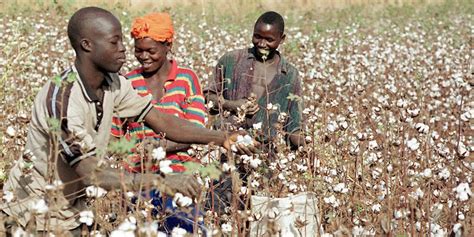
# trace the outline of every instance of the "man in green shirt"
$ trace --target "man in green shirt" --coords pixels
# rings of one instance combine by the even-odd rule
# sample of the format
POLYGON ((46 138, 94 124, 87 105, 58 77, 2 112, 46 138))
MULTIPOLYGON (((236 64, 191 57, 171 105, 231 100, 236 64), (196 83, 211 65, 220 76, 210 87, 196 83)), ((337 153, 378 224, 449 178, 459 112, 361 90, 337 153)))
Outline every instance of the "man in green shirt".
MULTIPOLYGON (((228 52, 220 58, 215 68, 214 80, 211 81, 205 93, 206 99, 214 104, 213 110, 220 113, 213 126, 221 126, 227 129, 250 129, 255 125, 261 124, 261 142, 270 159, 274 159, 275 140, 278 130, 282 131, 286 139, 293 148, 304 144, 304 137, 301 131, 301 114, 302 106, 301 95, 302 91, 297 69, 286 60, 277 50, 280 44, 284 42, 286 36, 284 32, 284 21, 281 15, 272 11, 260 15, 255 24, 252 39, 253 47, 228 52), (230 116, 226 117, 226 112, 230 112, 230 116), (279 128, 277 124, 284 126, 279 128)), ((207 206, 213 206, 214 210, 222 212, 225 206, 229 206, 231 198, 231 180, 227 178, 216 184, 216 188, 213 193, 214 197, 209 199, 207 206)))

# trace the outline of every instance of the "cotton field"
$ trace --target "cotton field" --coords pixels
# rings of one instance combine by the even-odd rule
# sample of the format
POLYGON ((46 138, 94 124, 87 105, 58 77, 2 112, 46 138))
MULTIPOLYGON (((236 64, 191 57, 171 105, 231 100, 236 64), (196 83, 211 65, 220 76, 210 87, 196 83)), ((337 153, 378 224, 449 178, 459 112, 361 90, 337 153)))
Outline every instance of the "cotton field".
MULTIPOLYGON (((277 159, 268 160, 267 154, 235 157, 231 162, 218 166, 220 172, 234 174, 236 165, 243 166, 248 173, 246 182, 238 182, 234 194, 250 199, 251 195, 281 198, 312 192, 317 202, 317 236, 471 236, 474 232, 473 214, 474 130, 474 50, 473 46, 474 22, 472 11, 459 9, 472 7, 469 3, 455 2, 436 6, 419 6, 404 13, 405 8, 391 8, 391 14, 366 15, 362 12, 349 20, 340 21, 333 15, 322 18, 306 14, 287 16, 286 40, 281 49, 282 54, 297 67, 303 82, 303 113, 307 145, 296 150, 289 150, 281 133, 278 145, 277 159)), ((0 182, 5 181, 10 167, 23 151, 34 97, 44 83, 71 65, 74 53, 66 36, 67 14, 36 12, 32 14, 6 14, 0 20, 0 120, 0 182)), ((185 17, 174 12, 175 36, 172 55, 180 64, 196 71, 204 87, 212 77, 213 66, 226 51, 251 46, 252 26, 237 22, 231 28, 195 14, 185 17)), ((150 217, 145 202, 141 212, 131 213, 121 205, 133 195, 121 190, 110 192, 91 186, 85 191, 92 200, 90 210, 80 213, 80 221, 94 227, 90 236, 166 236, 156 231, 162 219, 150 217)), ((264 215, 268 216, 268 236, 280 236, 282 228, 273 221, 285 215, 280 211, 257 213, 252 210, 229 209, 225 214, 206 212, 203 216, 212 236, 237 236, 251 232, 246 222, 252 223, 264 215)), ((133 41, 128 34, 133 13, 120 10, 114 12, 122 20, 127 46, 127 62, 121 70, 125 72, 139 66, 133 55, 133 41)), ((203 206, 204 198, 198 200, 177 196, 173 201, 184 209, 193 202, 203 206)), ((215 148, 197 145, 194 153, 208 163, 215 157, 203 151, 215 148)), ((40 214, 48 211, 48 204, 43 200, 33 207, 40 214)), ((4 192, 0 202, 7 203, 15 198, 14 193, 4 192)), ((202 177, 203 191, 209 189, 209 177, 202 177)), ((172 236, 186 236, 179 228, 172 231, 172 236)), ((297 219, 295 225, 304 228, 307 222, 297 219)), ((261 124, 255 124, 252 132, 257 135, 261 124)), ((62 185, 56 182, 49 187, 53 190, 62 185)), ((19 229, 21 234, 29 231, 19 229)))

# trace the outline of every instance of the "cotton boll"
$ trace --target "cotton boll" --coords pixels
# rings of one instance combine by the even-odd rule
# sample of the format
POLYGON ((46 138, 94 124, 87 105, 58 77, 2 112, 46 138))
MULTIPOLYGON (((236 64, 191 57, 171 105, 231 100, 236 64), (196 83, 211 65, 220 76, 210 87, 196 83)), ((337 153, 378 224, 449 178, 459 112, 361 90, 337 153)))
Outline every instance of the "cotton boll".
POLYGON ((323 200, 326 204, 330 204, 331 206, 335 208, 339 206, 340 204, 339 199, 338 201, 334 195, 329 196, 331 197, 327 197, 323 198, 323 200))
POLYGON ((17 131, 11 126, 9 126, 6 131, 6 134, 10 137, 15 137, 17 133, 17 131))
POLYGON ((226 234, 230 234, 232 231, 232 225, 228 223, 223 223, 221 226, 221 228, 222 232, 226 234))
POLYGON ((346 193, 348 192, 348 188, 346 188, 344 183, 340 183, 336 185, 335 185, 333 189, 335 192, 346 193))
POLYGON ((429 128, 430 127, 422 123, 416 123, 415 125, 415 129, 420 133, 426 134, 427 132, 428 134, 429 128))
POLYGON ((379 204, 374 204, 371 208, 374 213, 379 213, 381 210, 381 205, 379 204))
POLYGON ((49 209, 44 199, 39 199, 41 200, 38 200, 34 203, 32 204, 31 209, 32 209, 34 213, 39 214, 45 214, 49 209))
POLYGON ((457 187, 452 190, 456 193, 455 197, 461 201, 466 201, 472 196, 472 192, 468 183, 460 183, 457 187))
POLYGON ((417 117, 419 115, 420 109, 416 108, 412 109, 407 109, 407 113, 412 117, 417 117))
POLYGON ((359 141, 363 141, 367 139, 367 133, 359 132, 356 134, 356 136, 359 141))
POLYGON ((14 200, 15 196, 14 196, 13 192, 9 191, 5 191, 4 190, 3 195, 2 199, 6 202, 4 203, 9 203, 14 200))
POLYGON ((454 223, 453 229, 454 237, 461 237, 462 235, 462 224, 458 223, 456 223, 455 225, 454 223))
POLYGON ((327 125, 327 131, 331 133, 335 132, 338 128, 337 123, 334 121, 330 121, 327 125))
POLYGON ((414 151, 418 150, 418 149, 420 146, 420 144, 416 138, 413 138, 407 141, 406 142, 407 147, 411 150, 414 151))
POLYGON ((192 205, 193 201, 190 197, 184 196, 184 195, 180 193, 176 193, 173 198, 173 202, 177 205, 176 206, 182 207, 186 207, 192 205))
POLYGON ((185 229, 178 227, 174 227, 171 233, 171 237, 186 237, 187 235, 187 231, 185 229))
POLYGON ((432 172, 430 168, 428 168, 423 171, 422 176, 426 178, 431 178, 432 176, 432 172))
POLYGON ((450 172, 448 168, 446 167, 445 167, 439 172, 438 177, 441 180, 448 180, 450 176, 450 172))
POLYGON ((288 190, 293 193, 297 192, 298 191, 298 187, 295 183, 291 182, 288 187, 288 190))
POLYGON ((153 159, 158 161, 164 159, 166 156, 166 152, 162 147, 158 147, 158 148, 153 149, 152 153, 152 157, 153 159))
POLYGON ((104 197, 107 193, 108 192, 104 189, 100 187, 96 186, 88 186, 85 191, 86 191, 86 193, 87 197, 98 198, 104 197))
POLYGON ((468 157, 470 153, 468 149, 466 149, 466 147, 463 143, 459 143, 458 149, 457 152, 458 150, 458 155, 463 158, 464 158, 468 157))
POLYGON ((92 211, 82 211, 81 213, 80 211, 80 216, 79 220, 80 222, 85 224, 89 226, 91 226, 94 220, 94 215, 92 211))
POLYGON ((260 130, 262 126, 262 122, 260 122, 252 125, 253 129, 258 130, 260 130))
POLYGON ((253 179, 255 180, 252 180, 251 185, 252 186, 250 187, 257 188, 261 185, 260 184, 257 180, 253 179))
POLYGON ((379 146, 376 140, 371 140, 373 141, 369 141, 369 150, 376 150, 380 147, 379 146))
POLYGON ((404 107, 408 106, 408 102, 406 100, 402 99, 398 99, 396 103, 396 106, 400 108, 406 108, 404 107))
POLYGON ((173 171, 171 167, 169 166, 173 163, 172 162, 171 160, 162 160, 159 162, 159 166, 160 172, 161 172, 165 174, 172 173, 173 171))
POLYGON ((255 169, 256 169, 261 165, 262 161, 260 159, 256 158, 252 159, 249 162, 250 167, 254 168, 255 169))

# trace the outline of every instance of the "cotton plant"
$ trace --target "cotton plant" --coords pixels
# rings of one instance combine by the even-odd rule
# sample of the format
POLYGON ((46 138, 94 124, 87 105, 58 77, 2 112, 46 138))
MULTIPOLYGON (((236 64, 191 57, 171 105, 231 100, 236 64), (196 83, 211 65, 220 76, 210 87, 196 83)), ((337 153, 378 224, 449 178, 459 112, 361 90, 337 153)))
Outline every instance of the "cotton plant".
POLYGON ((174 197, 173 198, 173 206, 178 207, 187 207, 193 204, 193 200, 189 197, 182 195, 184 194, 179 193, 175 193, 174 197))
POLYGON ((108 192, 104 189, 98 186, 89 186, 85 188, 86 195, 87 197, 96 198, 100 198, 104 197, 107 193, 108 192))
POLYGON ((15 196, 13 192, 9 191, 4 191, 3 194, 2 198, 5 203, 9 203, 13 201, 15 198, 15 196))
POLYGON ((49 210, 49 209, 48 205, 44 199, 38 199, 40 200, 36 200, 33 204, 32 202, 31 209, 32 211, 37 214, 44 214, 48 212, 49 210))
POLYGON ((94 220, 94 215, 92 211, 87 210, 79 213, 80 219, 79 217, 79 222, 83 223, 89 226, 91 226, 93 224, 94 220))
POLYGON ((345 183, 340 183, 336 184, 333 188, 334 192, 344 194, 350 191, 349 190, 348 188, 347 188, 345 183))
POLYGON ((159 231, 158 230, 159 225, 157 221, 152 221, 154 222, 146 222, 140 225, 138 229, 138 233, 139 235, 148 236, 167 237, 168 236, 166 233, 159 231))
POLYGON ((188 233, 185 229, 178 227, 174 227, 172 231, 171 232, 171 237, 185 237, 189 234, 188 233))
POLYGON ((153 160, 158 161, 159 161, 165 158, 166 156, 166 152, 163 147, 158 147, 152 150, 152 156, 153 160))
POLYGON ((31 233, 30 233, 22 228, 23 227, 18 227, 13 231, 12 236, 15 237, 34 237, 35 235, 31 233))
MULTIPOLYGON (((238 135, 237 138, 236 144, 241 144, 245 146, 251 145, 253 144, 253 140, 251 136, 247 135, 241 136, 243 135, 238 135)), ((237 152, 237 148, 234 144, 233 146, 232 144, 231 149, 233 152, 237 152)))
POLYGON ((420 145, 419 141, 415 138, 412 138, 406 141, 406 143, 407 147, 412 151, 417 151, 419 149, 420 145))
POLYGON ((159 166, 160 172, 165 173, 163 174, 168 174, 173 172, 172 168, 169 166, 173 163, 172 162, 171 160, 162 160, 160 161, 159 162, 159 166))
MULTIPOLYGON (((285 172, 284 179, 275 178, 266 183, 263 175, 255 179, 259 190, 272 195, 268 188, 286 183, 280 195, 284 196, 302 181, 319 185, 322 206, 336 212, 339 224, 350 226, 346 235, 351 235, 353 224, 361 231, 369 229, 362 222, 356 225, 351 218, 345 218, 346 206, 355 210, 354 205, 344 194, 332 190, 337 184, 344 183, 351 194, 361 194, 370 201, 367 207, 372 212, 371 207, 380 204, 381 213, 393 211, 386 201, 397 199, 401 194, 393 185, 398 184, 409 187, 408 193, 423 199, 430 195, 435 203, 441 199, 447 201, 442 213, 450 220, 468 219, 468 212, 463 207, 472 199, 472 163, 468 162, 473 149, 472 139, 464 138, 466 129, 472 129, 472 84, 469 76, 471 48, 468 43, 470 35, 470 18, 460 11, 452 11, 453 5, 447 7, 447 13, 410 15, 402 20, 389 18, 377 19, 368 29, 361 23, 352 23, 342 27, 325 29, 323 22, 307 22, 324 27, 307 35, 302 28, 287 26, 287 42, 280 49, 285 57, 297 67, 304 81, 302 88, 305 105, 303 111, 304 123, 312 127, 308 141, 316 144, 317 159, 306 164, 298 154, 294 161, 287 158, 288 150, 278 148, 288 162, 268 162, 262 157, 262 163, 251 173, 255 177, 267 169, 275 173, 285 172), (337 210, 322 200, 332 195, 340 201, 337 210), (370 141, 376 140, 379 148, 368 151, 370 141), (440 184, 428 190, 425 185, 428 181, 440 184), (409 163, 410 160, 418 160, 419 165, 409 163), (376 152, 380 150, 383 155, 379 157, 376 152), (425 194, 421 198, 418 188, 425 194), (360 181, 361 187, 352 184, 360 181), (336 169, 335 174, 326 170, 336 169), (424 25, 436 26, 428 29, 424 25)), ((18 16, 6 15, 0 25, 0 46, 3 50, 0 56, 0 74, 12 79, 12 83, 2 84, 5 96, 0 108, 5 124, 1 126, 3 153, 18 158, 25 142, 28 117, 32 98, 44 83, 70 66, 74 53, 63 30, 66 22, 63 17, 55 14, 44 13, 18 16), (32 50, 23 56, 24 50, 32 50)), ((204 18, 187 15, 185 19, 176 18, 175 25, 177 36, 173 54, 178 63, 202 72, 199 76, 203 85, 213 78, 212 72, 217 59, 226 51, 248 46, 251 29, 233 31, 214 26, 204 18)), ((392 233, 407 233, 413 224, 419 235, 449 234, 451 230, 457 237, 470 227, 465 221, 451 222, 441 219, 430 230, 437 230, 431 234, 423 221, 399 221, 391 226, 392 233)), ((127 62, 121 70, 125 73, 139 66, 131 50, 127 50, 127 62)), ((124 34, 124 43, 127 49, 133 49, 133 41, 129 34, 124 34)), ((32 161, 21 163, 26 176, 32 171, 32 161)), ((3 202, 13 201, 16 195, 3 192, 3 202)), ((226 163, 225 170, 230 173, 236 167, 226 163)), ((273 104, 267 108, 271 113, 279 110, 273 104)), ((52 185, 48 190, 57 190, 60 186, 52 185)), ((131 14, 118 13, 127 19, 131 14)), ((129 32, 129 27, 124 24, 124 32, 129 32)), ((426 202, 420 208, 427 210, 426 202)), ((201 152, 194 154, 200 158, 201 152)), ((326 233, 334 233, 333 228, 326 233)), ((260 131, 257 125, 253 130, 260 131)))
POLYGON ((471 198, 473 194, 472 193, 469 183, 460 183, 457 187, 453 188, 453 191, 455 192, 455 196, 460 202, 466 201, 471 198))
POLYGON ((63 188, 63 184, 61 180, 54 180, 51 184, 47 184, 45 187, 46 190, 52 191, 57 190, 61 190, 63 188))
POLYGON ((240 160, 242 163, 242 164, 246 165, 251 168, 254 169, 258 169, 261 164, 262 164, 262 160, 260 158, 257 154, 253 155, 242 155, 240 156, 240 160))
POLYGON ((119 225, 117 229, 113 230, 110 235, 112 237, 134 237, 135 235, 135 231, 137 228, 137 221, 135 217, 131 216, 129 217, 128 217, 119 225))
POLYGON ((233 229, 231 224, 229 223, 224 223, 221 225, 221 229, 222 233, 227 234, 227 235, 231 234, 231 233, 233 229))

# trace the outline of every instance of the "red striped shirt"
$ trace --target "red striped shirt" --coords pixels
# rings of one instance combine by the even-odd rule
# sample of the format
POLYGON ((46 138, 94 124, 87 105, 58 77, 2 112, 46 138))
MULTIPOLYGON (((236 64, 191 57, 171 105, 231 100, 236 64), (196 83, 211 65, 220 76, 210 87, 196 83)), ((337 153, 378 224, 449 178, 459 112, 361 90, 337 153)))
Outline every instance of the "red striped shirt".
MULTIPOLYGON (((155 108, 164 113, 171 114, 194 123, 199 126, 204 127, 204 123, 206 115, 205 101, 199 81, 196 75, 192 70, 178 67, 176 61, 172 60, 172 66, 167 80, 164 85, 165 94, 159 101, 151 100, 155 108)), ((137 146, 146 138, 151 138, 159 140, 161 136, 142 123, 129 122, 122 118, 113 117, 111 132, 113 136, 120 137, 124 136, 129 139, 135 138, 137 142, 137 146)), ((152 94, 142 74, 142 68, 137 68, 126 75, 127 79, 131 80, 132 85, 139 95, 144 96, 152 94)), ((187 152, 179 152, 175 153, 168 153, 166 159, 172 160, 172 166, 173 172, 182 172, 185 170, 183 163, 189 161, 199 162, 200 161, 188 155, 187 152)), ((132 172, 141 172, 142 162, 146 160, 135 153, 131 152, 125 165, 126 169, 132 172)), ((158 171, 159 164, 150 166, 150 171, 158 171)))

